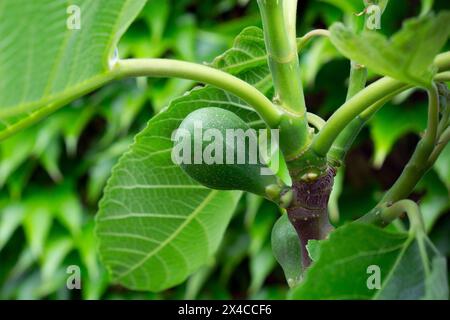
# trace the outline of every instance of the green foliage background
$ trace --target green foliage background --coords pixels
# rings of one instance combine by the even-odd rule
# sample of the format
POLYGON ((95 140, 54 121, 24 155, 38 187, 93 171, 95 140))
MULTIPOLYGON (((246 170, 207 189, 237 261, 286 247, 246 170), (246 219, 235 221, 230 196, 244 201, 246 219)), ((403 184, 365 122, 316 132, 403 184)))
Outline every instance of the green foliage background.
MULTIPOLYGON (((47 119, 0 144, 0 299, 132 299, 136 298, 149 299, 204 298, 219 299, 239 298, 284 299, 288 289, 283 273, 273 257, 270 242, 271 229, 279 214, 276 206, 254 195, 246 195, 240 202, 216 257, 192 276, 185 284, 158 294, 134 292, 110 283, 107 272, 99 263, 96 240, 93 233, 94 217, 103 188, 113 166, 151 116, 157 113, 173 99, 193 87, 194 83, 184 80, 132 79, 113 83, 69 105, 47 119), (82 291, 66 289, 66 267, 77 264, 82 269, 82 291)), ((185 0, 169 1, 149 0, 145 8, 122 39, 119 46, 120 57, 167 57, 198 62, 210 62, 232 45, 234 37, 246 26, 261 26, 255 1, 238 0, 206 1, 185 0)), ((364 214, 380 199, 382 191, 393 183, 410 156, 426 123, 426 94, 422 92, 408 92, 384 107, 363 131, 348 157, 346 167, 338 176, 330 207, 333 223, 340 225, 364 214)), ((306 97, 312 110, 325 118, 345 100, 349 63, 343 59, 326 39, 317 39, 302 53, 301 60, 306 97)), ((450 256, 450 201, 450 148, 447 147, 434 169, 427 174, 418 186, 412 198, 419 201, 432 239, 445 256, 450 256)), ((313 28, 326 27, 336 21, 354 19, 351 2, 336 0, 301 1, 298 31, 299 36, 313 28)), ((417 15, 430 1, 397 0, 391 2, 383 17, 381 32, 388 35, 397 31, 405 18, 417 15)), ((448 1, 440 0, 433 3, 436 11, 450 8, 448 1)))

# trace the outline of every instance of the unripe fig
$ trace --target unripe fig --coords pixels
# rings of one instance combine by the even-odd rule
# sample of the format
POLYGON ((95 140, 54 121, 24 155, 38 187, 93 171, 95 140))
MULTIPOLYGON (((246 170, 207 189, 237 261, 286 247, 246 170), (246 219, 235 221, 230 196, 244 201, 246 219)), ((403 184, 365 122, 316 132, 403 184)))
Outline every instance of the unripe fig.
POLYGON ((201 184, 213 189, 226 190, 242 190, 265 196, 272 199, 281 197, 285 187, 274 174, 266 175, 262 174, 262 168, 267 173, 269 169, 261 162, 258 147, 258 140, 257 133, 253 130, 239 117, 235 113, 221 108, 210 107, 196 110, 188 115, 181 124, 178 131, 174 148, 175 154, 183 153, 180 166, 188 175, 201 184))
POLYGON ((296 231, 289 220, 287 214, 283 214, 276 222, 272 230, 271 240, 272 250, 276 259, 283 269, 287 282, 290 287, 296 286, 301 280, 302 275, 301 264, 302 259, 301 256, 301 251, 299 239, 296 231))

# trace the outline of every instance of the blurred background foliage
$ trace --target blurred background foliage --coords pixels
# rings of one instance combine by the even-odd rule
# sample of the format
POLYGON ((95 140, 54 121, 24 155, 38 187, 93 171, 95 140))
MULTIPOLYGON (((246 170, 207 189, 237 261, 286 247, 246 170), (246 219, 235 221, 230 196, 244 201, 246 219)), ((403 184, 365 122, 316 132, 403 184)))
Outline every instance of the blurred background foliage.
MULTIPOLYGON (((118 157, 126 151, 133 138, 153 115, 161 111, 171 99, 193 87, 193 82, 174 79, 132 79, 114 83, 71 104, 37 125, 0 143, 0 299, 174 299, 178 298, 207 299, 255 298, 260 299, 283 299, 287 291, 283 273, 273 257, 270 245, 270 230, 280 213, 275 205, 249 193, 243 197, 216 256, 185 283, 168 291, 156 294, 130 291, 110 283, 107 273, 98 260, 94 229, 94 217, 103 187, 118 157), (82 290, 66 290, 67 270, 68 265, 80 265, 82 277, 82 290)), ((148 4, 123 38, 118 49, 121 57, 167 57, 198 62, 210 62, 232 45, 234 37, 245 27, 260 24, 256 1, 246 0, 148 0, 148 4)), ((330 212, 334 225, 340 225, 361 216, 380 199, 382 192, 393 183, 412 153, 426 122, 426 95, 419 91, 409 91, 385 106, 362 132, 348 157, 346 166, 338 174, 330 205, 330 212)), ((349 63, 340 56, 327 39, 315 39, 300 56, 308 108, 326 118, 345 100, 349 63)), ((448 146, 435 166, 418 185, 412 199, 419 201, 433 240, 444 254, 450 256, 450 201, 450 150, 448 146)), ((325 28, 337 21, 355 19, 354 0, 300 1, 298 35, 315 28, 325 28)), ((392 0, 382 18, 382 32, 388 35, 397 31, 405 18, 415 16, 433 6, 435 11, 450 8, 449 0, 392 0)))

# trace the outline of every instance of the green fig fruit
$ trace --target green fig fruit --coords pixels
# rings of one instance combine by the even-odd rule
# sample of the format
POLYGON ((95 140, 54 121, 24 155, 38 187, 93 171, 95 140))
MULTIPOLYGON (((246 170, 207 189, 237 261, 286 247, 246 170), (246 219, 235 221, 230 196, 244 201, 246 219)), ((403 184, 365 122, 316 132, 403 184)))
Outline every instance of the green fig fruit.
POLYGON ((201 184, 213 189, 226 190, 242 190, 265 196, 272 199, 282 196, 284 186, 274 174, 267 175, 269 169, 260 161, 257 132, 249 127, 244 121, 233 112, 221 108, 209 107, 196 110, 189 114, 182 122, 176 134, 174 147, 172 155, 172 161, 177 156, 177 162, 188 175, 201 184), (265 170, 265 174, 261 174, 265 170))

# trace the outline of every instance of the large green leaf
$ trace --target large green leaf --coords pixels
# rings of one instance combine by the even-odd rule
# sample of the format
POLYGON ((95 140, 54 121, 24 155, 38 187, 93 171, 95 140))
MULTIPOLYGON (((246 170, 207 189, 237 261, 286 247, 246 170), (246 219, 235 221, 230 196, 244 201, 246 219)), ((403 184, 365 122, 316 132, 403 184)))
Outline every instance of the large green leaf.
POLYGON ((97 233, 100 238, 100 248, 103 260, 112 270, 113 276, 118 277, 123 284, 136 289, 160 290, 178 283, 203 263, 216 249, 241 192, 221 192, 208 189, 199 185, 187 176, 179 167, 172 163, 170 155, 172 146, 171 135, 185 116, 195 108, 216 103, 219 107, 226 95, 216 96, 220 92, 213 88, 192 91, 189 95, 174 101, 166 111, 153 118, 145 130, 136 137, 136 141, 129 152, 119 161, 105 191, 105 196, 101 202, 97 223, 97 233))
MULTIPOLYGON (((97 218, 97 232, 100 242, 100 250, 103 261, 110 269, 114 279, 126 286, 135 289, 157 291, 173 286, 183 281, 192 273, 207 262, 218 246, 240 196, 241 192, 211 190, 196 183, 171 161, 172 133, 190 112, 203 107, 217 107, 230 109, 251 125, 261 124, 259 117, 249 106, 239 99, 211 86, 194 90, 182 97, 172 101, 168 108, 150 120, 147 126, 137 137, 129 152, 124 155, 113 170, 112 176, 107 185, 97 218)), ((268 73, 267 64, 259 67, 234 69, 240 77, 267 93, 271 90, 267 83, 268 73)), ((224 69, 233 70, 230 66, 236 64, 246 65, 246 59, 253 59, 253 55, 240 55, 235 58, 236 50, 232 49, 214 63, 224 69)), ((254 49, 250 40, 246 42, 246 50, 253 52, 261 45, 258 39, 263 37, 261 30, 254 27, 243 31, 236 41, 236 47, 240 47, 241 39, 250 36, 255 37, 254 49)))
POLYGON ((0 4, 0 103, 1 137, 6 137, 12 130, 11 126, 20 121, 20 128, 36 121, 59 107, 96 88, 112 79, 111 64, 115 47, 120 37, 145 4, 146 0, 77 0, 65 1, 43 0, 38 1, 20 0, 2 0, 0 4), (80 29, 68 28, 78 12, 70 10, 74 4, 79 10, 80 29))
POLYGON ((232 74, 237 75, 244 80, 254 85, 264 92, 266 92, 272 87, 271 78, 267 63, 267 54, 266 52, 263 33, 261 29, 254 27, 249 27, 236 37, 233 47, 225 53, 212 61, 212 66, 232 74))
POLYGON ((435 16, 431 14, 423 17, 410 19, 405 22, 402 29, 389 39, 379 33, 368 31, 356 35, 352 30, 341 23, 336 23, 330 28, 331 34, 331 41, 343 55, 364 65, 375 72, 384 75, 415 85, 429 87, 436 68, 432 67, 433 60, 445 44, 450 32, 450 12, 442 12, 435 16))
MULTIPOLYGON (((216 67, 233 74, 239 73, 245 81, 248 75, 251 79, 255 70, 265 70, 260 68, 267 67, 267 52, 265 48, 264 36, 261 29, 253 27, 248 28, 236 38, 233 48, 226 53, 218 57, 213 61, 212 66, 216 67)), ((328 39, 322 38, 313 43, 311 49, 304 52, 301 56, 302 77, 306 85, 310 86, 314 84, 314 80, 321 67, 328 62, 338 56, 338 52, 332 45, 328 39)), ((268 73, 262 80, 268 89, 272 86, 270 73, 268 73)))
POLYGON ((429 244, 424 235, 418 238, 405 233, 396 233, 378 228, 374 226, 357 223, 353 223, 342 227, 333 232, 328 239, 314 244, 314 257, 315 261, 307 272, 303 283, 292 291, 292 297, 296 299, 420 299, 428 298, 439 299, 448 299, 448 289, 446 278, 447 273, 446 266, 442 264, 442 257, 429 244), (374 270, 379 270, 380 287, 371 288, 367 283, 372 283, 370 277, 375 275, 374 270), (422 243, 425 249, 419 248, 422 243), (441 282, 444 278, 444 288, 441 282))

